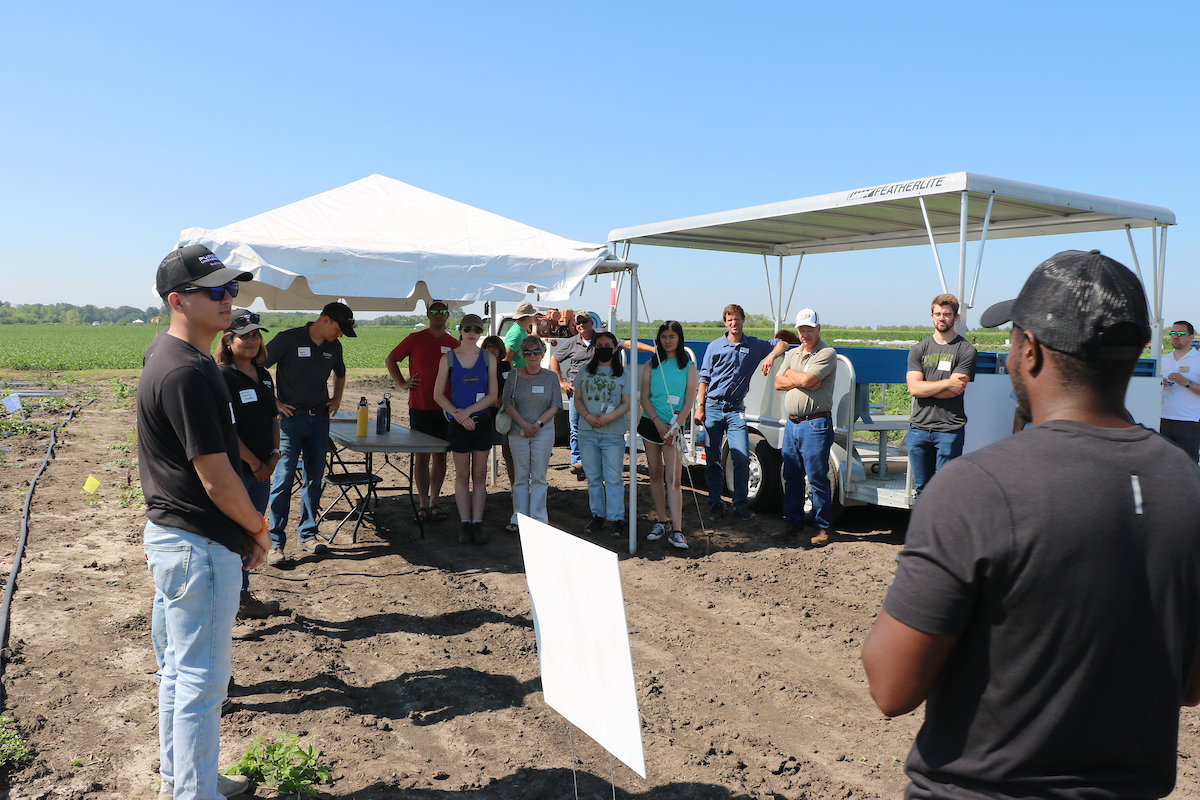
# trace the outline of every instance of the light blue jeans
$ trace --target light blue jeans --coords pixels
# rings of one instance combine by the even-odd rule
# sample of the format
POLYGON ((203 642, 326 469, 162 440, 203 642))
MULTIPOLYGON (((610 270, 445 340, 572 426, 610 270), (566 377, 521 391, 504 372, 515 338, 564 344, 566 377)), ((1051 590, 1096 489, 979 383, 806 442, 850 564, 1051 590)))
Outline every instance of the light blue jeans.
POLYGON ((570 446, 570 462, 572 466, 582 461, 581 452, 579 421, 580 418, 575 405, 573 396, 567 400, 568 406, 568 418, 570 434, 569 440, 570 446))
POLYGON ((905 442, 909 457, 909 464, 912 471, 914 484, 914 498, 919 495, 937 470, 941 469, 951 460, 961 455, 965 440, 965 427, 955 431, 939 432, 910 428, 907 433, 905 442))
POLYGON ((156 590, 156 603, 161 602, 165 635, 160 672, 159 705, 160 773, 163 782, 174 786, 176 800, 219 800, 217 789, 220 711, 231 675, 231 653, 232 631, 238 606, 241 577, 241 557, 226 547, 197 534, 148 522, 144 532, 144 548, 156 590))
POLYGON ((625 519, 623 471, 625 448, 624 435, 600 433, 593 430, 580 429, 578 434, 580 453, 587 478, 590 510, 592 515, 603 518, 611 522, 625 519))
POLYGON ((329 420, 327 416, 296 415, 292 417, 281 416, 280 421, 280 441, 281 457, 274 472, 270 496, 270 514, 269 523, 273 547, 283 548, 286 542, 286 531, 291 501, 292 486, 297 465, 302 465, 301 518, 297 527, 299 541, 303 542, 315 538, 318 529, 317 518, 321 494, 325 459, 328 447, 329 420))
POLYGON ((735 510, 748 507, 749 467, 749 441, 743 404, 705 400, 706 459, 705 478, 708 489, 710 509, 724 506, 722 496, 724 481, 724 472, 721 462, 721 451, 722 435, 726 438, 734 470, 734 478, 732 490, 732 504, 735 510))

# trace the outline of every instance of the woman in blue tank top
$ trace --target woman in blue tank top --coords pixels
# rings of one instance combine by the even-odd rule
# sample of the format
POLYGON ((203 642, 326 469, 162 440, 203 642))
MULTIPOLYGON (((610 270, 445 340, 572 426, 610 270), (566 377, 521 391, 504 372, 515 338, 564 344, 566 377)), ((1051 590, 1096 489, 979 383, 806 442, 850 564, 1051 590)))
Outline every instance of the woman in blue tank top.
POLYGON ((668 432, 677 420, 681 430, 687 426, 696 395, 698 379, 697 368, 684 347, 684 334, 679 322, 670 320, 661 324, 656 337, 656 354, 642 370, 639 399, 643 412, 638 428, 646 450, 651 492, 658 518, 647 538, 655 541, 667 534, 670 545, 687 550, 687 542, 681 529, 682 513, 682 456, 672 435, 668 437, 668 432))
POLYGON ((434 389, 434 399, 445 412, 449 421, 448 442, 454 458, 456 503, 462 523, 459 544, 485 544, 489 539, 482 529, 482 518, 486 497, 486 476, 487 456, 491 448, 493 428, 489 410, 497 398, 496 362, 478 346, 483 329, 482 320, 476 314, 466 314, 460 324, 460 345, 442 356, 434 389))

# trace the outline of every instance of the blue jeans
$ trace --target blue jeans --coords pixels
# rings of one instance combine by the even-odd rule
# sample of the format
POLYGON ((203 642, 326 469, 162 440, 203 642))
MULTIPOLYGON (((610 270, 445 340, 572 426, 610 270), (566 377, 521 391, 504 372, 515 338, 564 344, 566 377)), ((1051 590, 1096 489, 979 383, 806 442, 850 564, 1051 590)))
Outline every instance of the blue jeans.
MULTIPOLYGON (((271 487, 271 481, 257 481, 252 474, 244 474, 240 476, 255 509, 261 513, 266 513, 271 487)), ((249 571, 243 569, 241 591, 246 592, 249 588, 249 571)))
POLYGON ((568 401, 568 416, 570 435, 569 441, 570 445, 570 464, 574 465, 581 462, 581 449, 579 439, 579 416, 572 396, 568 401))
POLYGON ((749 465, 749 442, 743 403, 734 404, 717 401, 706 401, 705 406, 706 453, 707 461, 705 477, 709 495, 709 504, 711 508, 723 507, 722 495, 724 483, 724 473, 721 463, 721 443, 723 434, 728 441, 729 455, 734 467, 734 478, 732 490, 732 502, 734 509, 742 509, 748 505, 749 465))
POLYGON ((625 520, 623 471, 625 448, 624 437, 620 434, 607 434, 585 429, 579 431, 579 445, 583 464, 587 477, 590 510, 592 515, 612 521, 625 520))
POLYGON ((909 459, 909 467, 913 472, 914 497, 918 496, 937 470, 941 469, 951 460, 961 455, 965 439, 965 427, 955 431, 939 432, 909 428, 905 441, 909 459))
POLYGON ((802 529, 805 524, 804 501, 804 482, 806 475, 811 489, 814 516, 813 524, 816 529, 828 531, 832 525, 831 510, 832 500, 829 476, 829 456, 834 437, 834 429, 830 417, 820 417, 796 423, 790 420, 786 423, 782 445, 784 489, 784 514, 786 521, 802 529))
POLYGON ((216 786, 218 765, 220 710, 231 675, 231 637, 239 600, 241 557, 227 548, 197 534, 148 522, 144 532, 144 547, 156 590, 156 603, 161 602, 165 635, 160 672, 159 705, 160 773, 163 782, 174 785, 175 798, 219 799, 216 786))
POLYGON ((270 494, 270 516, 269 523, 273 547, 283 548, 286 542, 286 532, 295 472, 298 464, 302 466, 303 481, 301 492, 301 518, 297 528, 299 541, 303 542, 315 538, 317 530, 317 513, 321 496, 324 465, 328 445, 329 421, 327 416, 296 415, 292 417, 281 416, 280 421, 280 442, 281 456, 274 473, 270 494))

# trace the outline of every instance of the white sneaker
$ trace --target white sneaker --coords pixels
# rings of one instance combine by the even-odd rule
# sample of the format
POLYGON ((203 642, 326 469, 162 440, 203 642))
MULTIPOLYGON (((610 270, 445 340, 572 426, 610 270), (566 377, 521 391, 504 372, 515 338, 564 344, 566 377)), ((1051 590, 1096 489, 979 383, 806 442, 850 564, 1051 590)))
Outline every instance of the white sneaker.
POLYGON ((656 541, 660 539, 668 533, 668 529, 666 524, 662 522, 656 522, 647 536, 648 541, 656 541))
POLYGON ((671 545, 677 548, 684 549, 688 549, 687 541, 681 531, 676 531, 671 533, 668 540, 671 545))

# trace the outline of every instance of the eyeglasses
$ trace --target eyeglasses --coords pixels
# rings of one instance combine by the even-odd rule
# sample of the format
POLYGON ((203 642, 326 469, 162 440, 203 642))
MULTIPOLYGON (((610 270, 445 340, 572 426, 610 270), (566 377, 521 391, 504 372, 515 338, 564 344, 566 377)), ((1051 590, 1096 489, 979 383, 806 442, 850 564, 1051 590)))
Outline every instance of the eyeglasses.
POLYGON ((461 331, 467 333, 474 333, 479 334, 483 332, 483 328, 478 326, 466 326, 461 328, 461 331))
POLYGON ((585 324, 592 324, 593 320, 589 317, 580 317, 576 319, 576 325, 585 324))
POLYGON ((238 328, 253 324, 258 324, 260 321, 260 316, 255 313, 248 313, 237 317, 232 320, 231 325, 232 328, 238 328))
POLYGON ((428 315, 437 316, 448 316, 450 312, 448 309, 429 309, 427 312, 428 315))
POLYGON ((222 286, 210 287, 199 287, 195 286, 175 289, 174 291, 178 293, 185 294, 197 293, 207 291, 210 297, 214 302, 220 302, 228 291, 230 298, 236 298, 239 292, 239 287, 238 282, 234 281, 222 286))
POLYGON ((1193 334, 1181 331, 1169 331, 1168 334, 1172 337, 1184 337, 1193 335, 1193 334))
POLYGON ((542 351, 538 350, 525 350, 521 352, 524 357, 528 357, 537 356, 541 355, 542 351))

